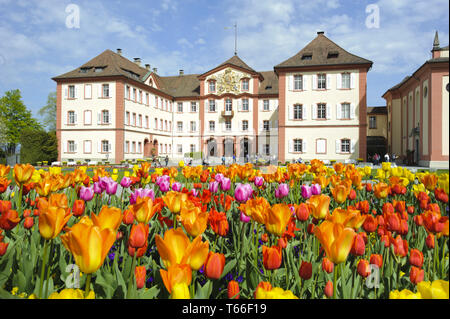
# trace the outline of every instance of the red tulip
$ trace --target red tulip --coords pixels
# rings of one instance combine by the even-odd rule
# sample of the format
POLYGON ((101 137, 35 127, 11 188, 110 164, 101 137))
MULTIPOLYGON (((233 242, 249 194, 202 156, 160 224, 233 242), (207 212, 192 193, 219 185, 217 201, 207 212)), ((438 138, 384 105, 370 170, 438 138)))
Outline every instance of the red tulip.
POLYGON ((423 254, 420 250, 416 249, 412 249, 411 248, 409 261, 411 265, 421 268, 423 266, 424 258, 423 254))
POLYGON ((307 280, 311 278, 312 276, 312 265, 310 262, 302 261, 302 263, 300 267, 299 272, 300 277, 304 280, 307 280))
POLYGON ((278 246, 266 247, 268 246, 264 246, 262 247, 263 257, 263 264, 265 269, 269 270, 278 269, 281 265, 282 259, 282 255, 281 248, 278 246))
POLYGON ((409 214, 413 214, 415 210, 415 207, 413 206, 408 206, 407 209, 407 213, 409 214))
POLYGON ((9 243, 0 242, 0 256, 4 256, 7 250, 9 243))
POLYGON ((393 243, 394 247, 394 251, 395 255, 399 256, 404 257, 407 255, 408 251, 408 243, 407 241, 402 239, 400 235, 399 235, 394 239, 393 243))
POLYGON ((307 221, 310 215, 310 211, 308 205, 304 203, 301 203, 301 204, 297 206, 295 211, 297 219, 300 221, 307 221))
POLYGON ((424 277, 424 270, 416 267, 414 266, 412 266, 410 272, 410 279, 411 283, 416 284, 417 284, 422 281, 423 281, 424 277))
POLYGON ((135 269, 135 277, 136 281, 137 289, 141 289, 142 288, 145 286, 145 282, 146 272, 145 266, 136 266, 135 269))
POLYGON ((372 254, 370 257, 370 264, 374 264, 375 265, 379 268, 381 268, 383 264, 383 260, 382 255, 378 254, 372 254))
POLYGON ((377 228, 378 224, 377 219, 371 215, 367 215, 367 216, 362 226, 365 231, 369 233, 370 233, 374 232, 377 228))
POLYGON ((329 298, 331 298, 333 295, 333 282, 330 280, 329 280, 326 285, 324 289, 324 294, 329 298))
POLYGON ((132 210, 128 209, 126 209, 123 213, 123 217, 122 221, 125 225, 129 225, 133 224, 134 220, 134 212, 132 210))
POLYGON ((24 221, 24 228, 29 229, 33 227, 34 223, 34 218, 32 217, 26 217, 24 221))
POLYGON ((206 276, 211 279, 219 279, 222 275, 225 264, 225 257, 223 254, 219 253, 214 253, 210 251, 204 265, 204 271, 206 276))
POLYGON ((349 194, 348 196, 350 200, 354 200, 356 197, 356 193, 354 189, 351 189, 349 194))
POLYGON ((329 273, 333 272, 334 266, 333 262, 332 262, 326 257, 324 257, 322 261, 322 269, 328 273, 331 274, 329 273))
POLYGON ((354 241, 352 246, 351 253, 356 256, 360 256, 364 255, 365 249, 365 244, 364 239, 362 234, 357 234, 355 237, 354 241))
POLYGON ((228 298, 231 299, 239 299, 240 295, 239 293, 240 291, 239 286, 237 281, 231 280, 228 284, 227 288, 228 298))
POLYGON ((435 237, 434 235, 430 233, 426 238, 425 242, 426 242, 427 247, 430 249, 434 249, 435 245, 435 237))
POLYGON ((72 212, 74 216, 81 216, 85 211, 85 204, 84 200, 80 199, 76 199, 78 200, 75 200, 72 208, 72 212))
POLYGON ((139 248, 144 247, 147 241, 149 232, 149 226, 148 224, 144 225, 143 223, 140 223, 136 225, 133 225, 130 232, 129 241, 129 245, 134 248, 139 248))
POLYGON ((371 273, 370 266, 368 261, 364 259, 361 259, 358 263, 357 267, 357 271, 359 275, 360 275, 364 278, 365 278, 371 273))

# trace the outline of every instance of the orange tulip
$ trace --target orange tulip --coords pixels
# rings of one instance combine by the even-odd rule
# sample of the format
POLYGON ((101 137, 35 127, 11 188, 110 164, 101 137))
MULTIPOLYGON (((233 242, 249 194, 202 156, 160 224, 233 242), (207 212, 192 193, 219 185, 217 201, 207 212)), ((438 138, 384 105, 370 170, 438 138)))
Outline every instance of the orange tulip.
POLYGON ((283 235, 287 225, 292 215, 292 213, 288 205, 283 203, 284 204, 276 204, 271 207, 268 211, 268 213, 265 225, 267 231, 275 235, 279 236, 283 235))
POLYGON ((424 280, 424 270, 414 266, 411 267, 410 276, 410 282, 416 285, 424 280))
POLYGON ((16 164, 14 167, 14 177, 16 184, 21 185, 29 183, 32 177, 34 171, 34 167, 32 165, 28 164, 16 164))
POLYGON ((213 231, 217 234, 223 237, 227 235, 228 233, 229 228, 229 224, 225 213, 221 213, 216 211, 213 206, 209 214, 208 221, 213 231))
POLYGON ((373 187, 374 194, 378 199, 385 198, 389 195, 390 186, 385 183, 381 182, 382 183, 375 184, 373 187))
POLYGON ((98 215, 94 214, 91 214, 92 221, 94 225, 100 227, 100 229, 109 228, 115 231, 117 231, 122 221, 123 216, 120 208, 113 207, 103 206, 100 211, 98 215))
POLYGON ((193 204, 191 201, 187 200, 182 207, 180 213, 180 218, 181 222, 187 233, 193 237, 196 237, 202 234, 206 230, 208 219, 208 213, 201 210, 201 208, 193 204))
POLYGON ((135 276, 137 289, 141 289, 145 286, 145 282, 146 272, 145 266, 136 266, 135 269, 135 276))
POLYGON ((340 223, 344 225, 345 227, 349 227, 354 229, 356 230, 361 227, 361 226, 364 222, 367 216, 368 215, 361 215, 359 210, 347 209, 347 210, 339 208, 336 208, 331 215, 327 216, 326 220, 329 220, 334 223, 340 223))
POLYGON ((420 250, 416 249, 412 249, 411 248, 409 261, 411 265, 421 268, 423 264, 424 260, 424 258, 423 254, 420 250))
MULTIPOLYGON (((174 264, 167 268, 169 270, 160 269, 160 274, 162 278, 164 284, 169 293, 172 294, 174 289, 175 288, 176 292, 176 296, 178 296, 180 286, 188 287, 191 283, 192 279, 192 271, 190 266, 185 264, 174 264)), ((182 289, 183 292, 186 289, 182 289)), ((188 298, 190 297, 186 296, 188 298)))
POLYGON ((149 233, 149 225, 147 224, 140 223, 136 225, 133 225, 130 232, 129 241, 129 245, 134 248, 137 249, 145 246, 146 245, 149 233))
POLYGON ((89 225, 85 223, 77 223, 65 234, 60 237, 63 244, 73 255, 75 262, 82 272, 88 274, 93 273, 99 269, 103 263, 105 258, 110 250, 116 239, 116 232, 109 228, 100 229, 100 227, 93 225, 89 225))
POLYGON ((209 252, 209 253, 204 265, 204 271, 206 276, 211 279, 219 279, 221 276, 223 272, 225 264, 225 257, 222 253, 217 253, 209 252))
POLYGON ((1 214, 0 219, 0 229, 9 230, 13 229, 20 221, 20 218, 17 211, 9 209, 8 210, 4 210, 1 214))
POLYGON ((84 200, 80 199, 76 199, 78 200, 75 200, 72 208, 72 212, 74 216, 81 216, 83 213, 84 215, 85 208, 85 204, 84 200))
POLYGON ((328 185, 330 181, 327 177, 323 175, 320 175, 316 177, 313 182, 315 184, 319 184, 321 187, 321 189, 325 189, 328 185))
POLYGON ((130 210, 132 211, 137 222, 140 223, 148 224, 150 220, 154 215, 158 209, 159 209, 160 205, 155 203, 150 197, 146 197, 142 198, 141 197, 137 197, 136 202, 135 204, 131 205, 130 210))
POLYGON ((335 201, 339 204, 344 203, 346 200, 351 190, 347 183, 344 183, 342 182, 340 183, 334 187, 331 188, 331 192, 335 201))
POLYGON ((427 190, 432 191, 434 191, 436 187, 438 181, 438 177, 434 174, 427 174, 423 176, 422 181, 427 190))
POLYGON ((11 181, 4 177, 0 177, 0 194, 5 192, 6 191, 8 187, 11 182, 11 181))
POLYGON ((311 213, 314 218, 319 220, 321 219, 325 219, 329 213, 329 207, 331 200, 329 196, 322 194, 319 195, 312 195, 306 202, 306 203, 311 205, 309 205, 311 213))
POLYGON ((324 257, 322 261, 322 269, 329 274, 332 272, 333 272, 334 266, 333 262, 332 262, 326 257, 324 257))
POLYGON ((371 215, 367 215, 367 216, 362 226, 365 231, 369 233, 375 232, 378 226, 378 223, 376 218, 371 215))
POLYGON ((352 228, 347 228, 343 225, 339 223, 333 223, 327 220, 325 220, 318 226, 314 228, 314 234, 319 240, 326 253, 327 257, 335 264, 339 264, 345 261, 352 247, 353 243, 356 233, 352 228))
POLYGON ((188 195, 185 193, 183 193, 175 191, 169 191, 163 196, 162 196, 164 203, 173 214, 177 214, 181 212, 181 208, 184 203, 188 198, 188 195))
POLYGON ((281 247, 279 246, 271 246, 273 247, 262 246, 263 260, 263 264, 265 269, 270 270, 278 269, 281 265, 282 260, 282 256, 281 247))
POLYGON ((370 257, 370 264, 374 264, 375 265, 379 268, 381 268, 383 264, 383 259, 382 255, 378 254, 372 254, 370 257))
POLYGON ((370 266, 368 261, 364 259, 360 259, 357 265, 357 270, 358 274, 364 278, 366 278, 371 273, 370 266))
POLYGON ((39 230, 42 237, 46 239, 52 239, 57 237, 72 215, 69 213, 71 209, 67 207, 67 198, 65 194, 52 194, 48 202, 45 198, 39 198, 39 230))
POLYGON ((228 299, 239 299, 240 295, 239 293, 240 291, 238 282, 232 280, 228 283, 227 288, 228 299))
POLYGON ((256 197, 256 198, 248 200, 245 204, 241 204, 239 208, 244 214, 250 217, 255 221, 260 224, 265 224, 270 206, 269 202, 264 198, 262 197, 256 197))
POLYGON ((155 237, 156 247, 166 268, 174 264, 189 264, 192 269, 196 270, 200 269, 208 257, 209 247, 209 242, 201 242, 201 236, 197 236, 191 243, 182 228, 172 229, 167 230, 164 234, 164 239, 157 235, 155 237))
POLYGON ((10 170, 10 166, 8 165, 4 166, 6 165, 0 164, 0 177, 5 177, 9 174, 10 170))

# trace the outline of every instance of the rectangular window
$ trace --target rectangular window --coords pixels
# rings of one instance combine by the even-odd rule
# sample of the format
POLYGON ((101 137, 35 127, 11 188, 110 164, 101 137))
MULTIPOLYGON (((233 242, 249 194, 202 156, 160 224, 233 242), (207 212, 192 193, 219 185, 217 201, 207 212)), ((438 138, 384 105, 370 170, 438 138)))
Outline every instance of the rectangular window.
POLYGON ((263 144, 263 151, 264 155, 270 155, 270 145, 268 144, 263 144))
POLYGON ((158 108, 158 98, 159 97, 155 96, 155 108, 158 108))
POLYGON ((136 113, 133 113, 132 116, 132 125, 135 126, 136 126, 136 113))
POLYGON ((110 123, 109 118, 109 111, 107 110, 103 110, 102 113, 102 120, 103 124, 108 124, 110 123))
POLYGON ((317 118, 320 119, 326 119, 326 104, 321 103, 317 105, 317 118))
POLYGON ((196 151, 195 144, 190 144, 190 152, 195 152, 196 151))
POLYGON ((231 129, 232 125, 231 120, 227 120, 226 119, 225 124, 226 131, 231 131, 231 129))
POLYGON ((294 139, 294 152, 302 152, 302 144, 303 144, 301 139, 294 139))
POLYGON ((137 95, 136 94, 136 90, 137 92, 136 88, 133 88, 133 93, 132 100, 135 101, 136 101, 137 95))
POLYGON ((317 87, 319 89, 326 89, 326 74, 318 74, 317 79, 318 80, 317 87))
POLYGON ((167 131, 168 129, 168 123, 166 119, 164 122, 164 130, 167 131))
POLYGON ((177 132, 182 132, 183 130, 183 122, 179 121, 178 123, 177 121, 177 132))
POLYGON ((136 142, 132 142, 132 153, 136 153, 136 142))
POLYGON ((244 91, 248 91, 249 89, 249 80, 247 79, 243 79, 242 82, 242 90, 244 91))
POLYGON ((130 86, 126 86, 125 98, 128 99, 130 99, 130 86))
POLYGON ((225 111, 230 111, 231 113, 232 109, 232 100, 230 99, 226 99, 225 104, 225 111))
POLYGON ((345 89, 350 89, 350 73, 343 73, 342 76, 342 88, 345 89))
POLYGON ((191 112, 197 112, 197 103, 195 102, 191 102, 191 112))
POLYGON ((139 123, 138 121, 139 124, 139 127, 142 127, 142 116, 143 115, 139 114, 138 119, 139 123))
POLYGON ((294 105, 294 119, 297 120, 303 119, 303 106, 301 105, 294 105))
POLYGON ((180 154, 184 151, 183 150, 182 144, 177 144, 177 153, 180 154))
POLYGON ((147 105, 148 107, 149 103, 149 95, 150 94, 146 93, 145 98, 145 105, 147 105))
POLYGON ((128 153, 130 152, 130 148, 129 141, 126 141, 125 144, 125 152, 128 153))
POLYGON ((106 140, 104 140, 100 143, 102 143, 102 147, 101 149, 103 153, 108 153, 110 150, 109 146, 110 146, 108 141, 106 140))
POLYGON ((214 132, 215 130, 215 121, 209 121, 209 130, 210 132, 214 132))
POLYGON ((316 153, 319 154, 326 154, 326 140, 324 139, 318 139, 316 142, 316 153))
POLYGON ((350 104, 348 103, 342 103, 341 106, 341 118, 344 119, 350 119, 350 104))
POLYGON ((195 132, 196 130, 196 123, 195 121, 191 121, 190 124, 190 126, 191 132, 195 132))
POLYGON ((302 90, 303 88, 303 80, 302 75, 294 75, 294 90, 302 90))
POLYGON ((159 126, 160 130, 163 130, 164 129, 163 124, 163 119, 160 119, 160 128, 159 126))
POLYGON ((126 117, 125 121, 126 125, 130 125, 130 112, 127 111, 126 113, 126 117))
POLYGON ((350 153, 350 140, 348 139, 342 139, 341 142, 341 152, 344 153, 350 153))
POLYGON ((209 111, 212 112, 216 112, 216 107, 215 100, 209 100, 209 111))
POLYGON ((72 99, 76 98, 75 97, 75 86, 73 85, 69 85, 68 88, 68 97, 72 99))
POLYGON ((92 85, 90 84, 86 84, 85 87, 85 99, 91 99, 92 97, 92 85))
POLYGON ((242 99, 242 110, 245 111, 249 111, 249 100, 247 99, 242 99))
POLYGON ((263 110, 266 111, 270 111, 270 101, 268 100, 264 100, 263 103, 263 110))
POLYGON ((149 117, 147 116, 145 116, 145 128, 147 128, 148 130, 149 126, 149 117))
POLYGON ((215 81, 209 81, 209 92, 211 93, 216 91, 215 86, 215 81))
POLYGON ((157 130, 158 128, 158 122, 157 118, 154 118, 154 129, 157 130))
POLYGON ((107 98, 110 97, 109 84, 104 84, 102 85, 103 91, 102 89, 103 95, 103 97, 107 98))
POLYGON ((370 116, 369 119, 369 129, 376 129, 377 127, 376 120, 376 116, 370 116))
POLYGON ((73 141, 68 141, 68 152, 70 153, 74 153, 75 151, 75 142, 73 141))
POLYGON ((71 125, 75 124, 75 112, 73 111, 69 111, 68 114, 68 124, 73 124, 71 125))
POLYGON ((178 102, 177 107, 177 112, 182 113, 183 111, 183 104, 182 102, 178 102))
POLYGON ((263 130, 265 131, 269 131, 270 129, 270 122, 268 120, 264 120, 263 123, 263 130))
POLYGON ((141 150, 142 145, 141 142, 138 142, 138 151, 137 149, 138 153, 139 153, 143 152, 141 150))
POLYGON ((91 125, 92 123, 92 112, 90 110, 86 110, 85 112, 84 110, 84 124, 87 125, 91 125))
POLYGON ((142 97, 143 95, 141 89, 139 92, 139 103, 140 103, 144 102, 142 101, 142 97))
POLYGON ((91 153, 92 151, 92 141, 88 140, 85 140, 84 143, 84 153, 91 153))
POLYGON ((244 131, 248 131, 248 122, 247 120, 243 120, 242 123, 242 130, 244 131))

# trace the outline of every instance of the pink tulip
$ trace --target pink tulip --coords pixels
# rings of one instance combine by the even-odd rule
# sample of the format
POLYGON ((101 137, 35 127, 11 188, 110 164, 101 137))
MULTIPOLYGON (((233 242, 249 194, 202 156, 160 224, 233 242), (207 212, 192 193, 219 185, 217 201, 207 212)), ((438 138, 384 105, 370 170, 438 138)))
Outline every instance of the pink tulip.
POLYGON ((312 191, 310 186, 306 185, 302 185, 301 188, 301 194, 303 198, 308 199, 312 196, 312 191))
POLYGON ((280 183, 278 187, 275 191, 275 196, 278 198, 282 198, 288 196, 289 192, 289 186, 287 184, 283 183, 281 185, 280 183))

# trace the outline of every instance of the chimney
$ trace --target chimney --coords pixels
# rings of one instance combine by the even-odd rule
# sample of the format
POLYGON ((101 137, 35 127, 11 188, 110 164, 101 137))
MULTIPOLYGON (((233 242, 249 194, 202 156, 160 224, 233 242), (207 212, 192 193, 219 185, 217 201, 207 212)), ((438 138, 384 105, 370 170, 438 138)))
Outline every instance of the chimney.
POLYGON ((146 69, 148 70, 152 69, 151 68, 150 64, 145 64, 146 69))
POLYGON ((433 43, 433 49, 431 50, 432 54, 432 58, 436 58, 440 57, 440 46, 438 34, 438 31, 436 31, 433 43))
POLYGON ((134 58, 134 61, 139 67, 141 63, 141 58, 134 58))
POLYGON ((122 55, 122 49, 118 48, 117 49, 117 54, 122 55))
POLYGON ((182 75, 184 75, 184 70, 180 69, 179 72, 180 77, 182 75))
POLYGON ((157 73, 157 68, 153 68, 153 73, 157 74, 155 73, 157 73))
POLYGON ((318 30, 317 35, 324 35, 325 32, 323 31, 319 31, 318 30))

